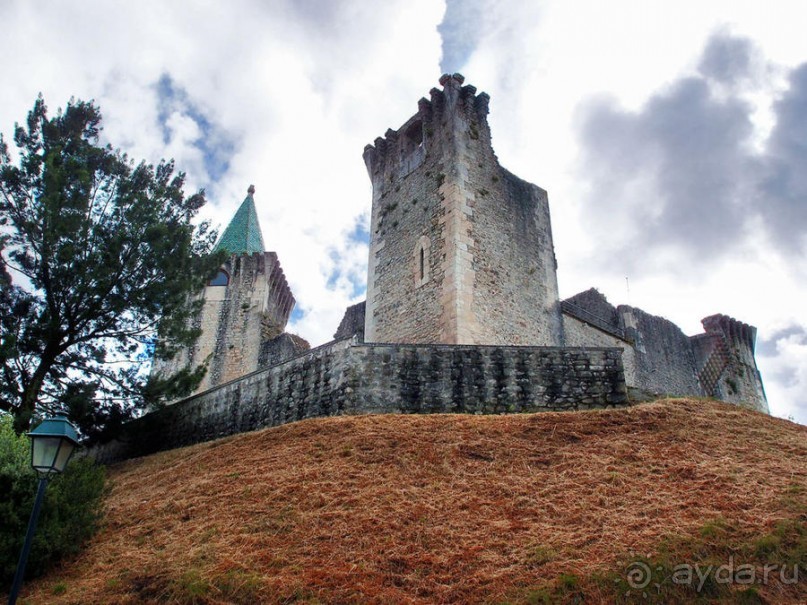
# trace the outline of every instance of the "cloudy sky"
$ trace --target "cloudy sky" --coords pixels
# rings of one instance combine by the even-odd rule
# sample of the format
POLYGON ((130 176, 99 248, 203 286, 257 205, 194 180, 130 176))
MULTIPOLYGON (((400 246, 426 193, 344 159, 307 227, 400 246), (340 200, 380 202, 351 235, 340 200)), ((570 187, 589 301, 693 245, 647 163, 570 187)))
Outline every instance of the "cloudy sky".
POLYGON ((408 119, 443 72, 462 72, 467 82, 491 94, 491 124, 496 152, 503 166, 549 191, 562 298, 596 285, 614 304, 630 304, 673 320, 689 334, 700 332, 700 319, 719 311, 758 327, 757 356, 773 414, 807 423, 807 40, 807 4, 799 0, 495 0, 378 0, 255 0, 150 2, 0 0, 5 56, 0 65, 0 130, 8 137, 41 92, 53 112, 72 97, 95 100, 104 113, 105 139, 138 159, 172 158, 187 173, 189 189, 205 188, 210 202, 205 215, 223 228, 253 182, 266 245, 277 252, 298 301, 291 328, 316 345, 330 339, 347 305, 364 299, 371 187, 361 157, 364 145, 408 119))

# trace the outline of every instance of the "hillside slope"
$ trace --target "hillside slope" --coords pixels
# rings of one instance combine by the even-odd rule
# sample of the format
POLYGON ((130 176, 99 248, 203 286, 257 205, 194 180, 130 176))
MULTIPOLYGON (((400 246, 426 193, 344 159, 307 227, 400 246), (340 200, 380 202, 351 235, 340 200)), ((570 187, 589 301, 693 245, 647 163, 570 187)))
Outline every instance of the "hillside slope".
POLYGON ((807 428, 728 405, 696 400, 668 400, 621 410, 500 416, 365 416, 309 420, 129 461, 111 468, 112 487, 105 526, 82 557, 23 589, 29 603, 114 603, 159 602, 196 603, 471 603, 612 602, 677 602, 701 593, 683 591, 662 576, 678 564, 689 563, 800 563, 802 576, 796 585, 772 579, 764 585, 727 587, 708 581, 700 590, 728 602, 807 602, 807 428), (645 589, 625 584, 626 565, 637 562, 634 552, 651 556, 642 563, 660 569, 645 589))

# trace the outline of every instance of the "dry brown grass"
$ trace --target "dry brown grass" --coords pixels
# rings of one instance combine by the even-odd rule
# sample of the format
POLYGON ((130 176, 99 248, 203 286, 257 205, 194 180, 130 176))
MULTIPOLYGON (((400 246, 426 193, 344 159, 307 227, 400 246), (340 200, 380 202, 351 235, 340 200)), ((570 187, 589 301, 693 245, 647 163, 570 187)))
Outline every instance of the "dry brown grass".
MULTIPOLYGON (((315 419, 137 459, 113 467, 105 526, 80 558, 22 590, 29 603, 128 603, 151 602, 218 603, 289 602, 356 603, 490 603, 529 601, 525 591, 565 572, 583 577, 612 568, 625 552, 651 552, 668 535, 695 535, 708 519, 723 519, 751 534, 765 531, 789 514, 783 502, 791 494, 807 495, 807 428, 732 406, 696 400, 668 400, 621 410, 498 416, 437 415, 415 416, 390 415, 315 419)), ((585 601, 597 603, 596 591, 585 601)))

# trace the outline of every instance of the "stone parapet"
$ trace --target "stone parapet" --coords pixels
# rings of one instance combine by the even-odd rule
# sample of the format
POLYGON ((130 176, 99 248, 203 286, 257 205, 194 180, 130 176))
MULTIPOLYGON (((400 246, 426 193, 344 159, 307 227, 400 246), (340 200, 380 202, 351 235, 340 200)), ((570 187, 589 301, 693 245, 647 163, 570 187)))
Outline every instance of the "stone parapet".
POLYGON ((350 414, 391 413, 460 413, 491 414, 570 410, 614 407, 628 404, 620 349, 454 345, 405 345, 359 344, 353 338, 323 345, 276 366, 260 370, 142 417, 128 424, 121 440, 93 448, 91 454, 101 461, 110 462, 308 418, 350 414))

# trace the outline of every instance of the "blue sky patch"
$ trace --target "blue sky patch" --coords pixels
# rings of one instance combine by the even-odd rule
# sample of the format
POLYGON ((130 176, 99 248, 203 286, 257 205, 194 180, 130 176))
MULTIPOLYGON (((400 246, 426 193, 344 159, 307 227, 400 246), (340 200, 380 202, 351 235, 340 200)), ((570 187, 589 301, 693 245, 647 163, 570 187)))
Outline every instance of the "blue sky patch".
POLYGON ((290 317, 290 322, 296 322, 302 320, 305 315, 305 313, 299 305, 296 305, 292 311, 290 317))
POLYGON ((198 105, 194 103, 185 89, 175 83, 169 74, 164 73, 155 86, 158 98, 158 121, 161 131, 163 142, 167 145, 171 140, 173 133, 168 123, 170 118, 175 112, 179 112, 193 120, 197 125, 201 134, 192 144, 202 152, 204 167, 210 181, 215 182, 221 179, 229 169, 230 161, 235 149, 234 139, 227 135, 226 131, 212 122, 208 118, 198 105))
POLYGON ((370 239, 370 233, 364 217, 361 217, 357 222, 353 230, 348 234, 348 241, 369 245, 370 239))

